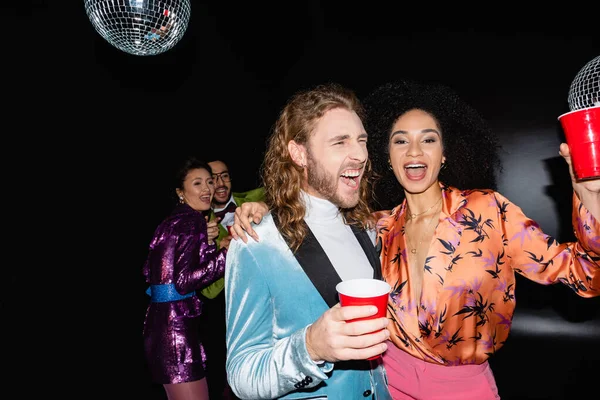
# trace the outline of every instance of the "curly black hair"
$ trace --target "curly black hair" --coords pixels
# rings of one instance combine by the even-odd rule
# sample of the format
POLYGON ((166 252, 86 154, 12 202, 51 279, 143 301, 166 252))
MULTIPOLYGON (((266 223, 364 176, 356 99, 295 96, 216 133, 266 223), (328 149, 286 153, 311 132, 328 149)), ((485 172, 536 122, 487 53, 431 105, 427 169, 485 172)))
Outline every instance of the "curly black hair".
POLYGON ((401 115, 413 109, 421 109, 434 117, 441 129, 444 154, 446 158, 445 165, 440 171, 439 179, 443 184, 462 189, 496 189, 496 175, 502 171, 502 164, 499 154, 500 146, 497 138, 484 118, 472 107, 460 98, 456 92, 449 87, 441 84, 405 80, 387 83, 380 86, 367 95, 363 103, 366 112, 365 127, 369 135, 368 144, 369 155, 375 176, 374 187, 375 209, 390 209, 402 202, 405 195, 388 164, 389 156, 389 138, 394 124, 401 115))

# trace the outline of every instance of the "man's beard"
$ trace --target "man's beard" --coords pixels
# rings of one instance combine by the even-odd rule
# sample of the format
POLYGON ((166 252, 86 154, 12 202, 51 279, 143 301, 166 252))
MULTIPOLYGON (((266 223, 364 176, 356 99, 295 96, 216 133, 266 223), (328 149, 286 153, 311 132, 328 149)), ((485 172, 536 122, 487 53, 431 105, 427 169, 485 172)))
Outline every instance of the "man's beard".
POLYGON ((318 192, 321 196, 337 206, 345 209, 355 207, 359 202, 358 191, 354 192, 355 194, 350 196, 344 197, 337 192, 337 188, 339 183, 339 176, 333 176, 327 173, 324 167, 314 158, 312 156, 310 150, 307 153, 307 163, 308 185, 318 192))

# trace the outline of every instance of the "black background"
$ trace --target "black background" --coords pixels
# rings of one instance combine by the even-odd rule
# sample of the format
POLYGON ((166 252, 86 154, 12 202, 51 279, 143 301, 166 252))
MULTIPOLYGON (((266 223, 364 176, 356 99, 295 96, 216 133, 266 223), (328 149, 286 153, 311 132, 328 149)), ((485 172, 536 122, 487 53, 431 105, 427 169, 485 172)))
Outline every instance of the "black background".
MULTIPOLYGON (((190 22, 184 37, 174 48, 159 56, 133 56, 116 49, 99 36, 87 18, 82 1, 19 1, 3 9, 4 145, 6 183, 15 206, 33 201, 35 226, 17 221, 19 228, 49 244, 50 251, 21 253, 37 267, 48 262, 66 268, 38 281, 36 287, 68 282, 69 291, 61 291, 66 300, 45 313, 43 328, 78 325, 79 331, 61 335, 65 348, 78 353, 78 372, 94 380, 98 390, 116 391, 123 383, 135 397, 162 398, 162 389, 149 383, 141 350, 141 331, 146 302, 141 268, 153 229, 170 209, 168 179, 173 160, 192 149, 199 154, 227 160, 238 192, 256 187, 266 139, 281 107, 293 91, 327 81, 337 81, 352 88, 362 97, 379 84, 392 79, 407 78, 441 82, 453 87, 488 119, 502 139, 504 167, 499 190, 539 223, 544 231, 563 241, 573 239, 570 217, 571 189, 565 162, 558 156, 558 145, 564 139, 556 117, 568 110, 567 95, 573 78, 586 63, 600 54, 600 34, 591 10, 550 7, 526 9, 527 4, 488 3, 466 8, 455 2, 438 5, 372 1, 355 3, 338 1, 272 2, 193 2, 190 22), (60 311, 75 304, 84 308, 80 322, 60 311)), ((518 306, 511 337, 491 363, 504 399, 557 399, 578 397, 595 384, 598 374, 600 324, 598 299, 584 300, 560 286, 544 287, 519 278, 517 293, 518 306)), ((17 310, 25 271, 9 275, 11 287, 3 303, 11 318, 30 319, 17 310)))

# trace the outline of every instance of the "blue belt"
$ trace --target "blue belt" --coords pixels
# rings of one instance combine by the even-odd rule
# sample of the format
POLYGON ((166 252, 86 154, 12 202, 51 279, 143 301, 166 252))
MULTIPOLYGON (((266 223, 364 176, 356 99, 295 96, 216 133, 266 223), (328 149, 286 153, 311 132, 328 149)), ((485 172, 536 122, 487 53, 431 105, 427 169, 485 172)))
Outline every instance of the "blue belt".
POLYGON ((193 291, 184 295, 179 294, 176 289, 174 284, 172 283, 170 284, 166 284, 150 285, 145 293, 151 296, 151 302, 168 302, 173 301, 180 300, 194 296, 195 292, 193 291))

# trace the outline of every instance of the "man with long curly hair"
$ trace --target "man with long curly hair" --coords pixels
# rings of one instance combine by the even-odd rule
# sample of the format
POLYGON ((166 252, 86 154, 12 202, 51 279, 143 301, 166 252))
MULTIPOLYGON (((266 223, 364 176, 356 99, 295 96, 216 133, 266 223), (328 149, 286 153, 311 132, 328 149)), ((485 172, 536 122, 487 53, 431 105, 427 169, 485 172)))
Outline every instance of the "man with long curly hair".
POLYGON ((385 351, 388 337, 386 317, 346 324, 347 320, 373 315, 375 310, 371 306, 340 307, 335 288, 337 283, 347 279, 379 277, 380 264, 374 249, 374 239, 365 229, 375 227, 370 207, 370 168, 367 149, 367 136, 362 123, 362 106, 352 91, 335 84, 327 84, 295 94, 282 111, 271 135, 261 171, 267 204, 271 211, 256 228, 261 241, 232 241, 227 258, 225 282, 227 337, 227 371, 229 384, 238 397, 252 399, 299 398, 320 398, 337 399, 374 398, 381 400, 390 398, 381 362, 366 360, 385 351))

